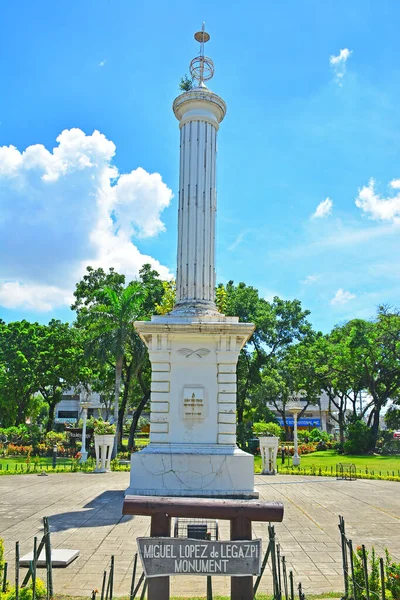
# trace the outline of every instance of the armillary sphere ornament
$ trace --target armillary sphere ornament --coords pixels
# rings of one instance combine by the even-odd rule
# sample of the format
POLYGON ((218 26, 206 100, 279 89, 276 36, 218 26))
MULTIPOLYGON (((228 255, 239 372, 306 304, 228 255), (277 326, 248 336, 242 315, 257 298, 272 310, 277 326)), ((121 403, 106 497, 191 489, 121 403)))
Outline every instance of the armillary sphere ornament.
POLYGON ((210 40, 210 35, 205 30, 205 25, 203 21, 202 30, 194 34, 194 38, 200 43, 200 54, 192 60, 190 64, 190 71, 192 78, 198 82, 199 87, 205 87, 204 82, 210 80, 214 74, 214 62, 208 57, 204 56, 204 43, 210 40))

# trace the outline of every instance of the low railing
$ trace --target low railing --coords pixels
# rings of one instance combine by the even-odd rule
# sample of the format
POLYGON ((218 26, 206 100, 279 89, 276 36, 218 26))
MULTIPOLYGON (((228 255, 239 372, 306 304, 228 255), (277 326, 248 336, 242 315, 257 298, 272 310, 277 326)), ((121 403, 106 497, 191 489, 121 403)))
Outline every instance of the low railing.
POLYGON ((353 463, 337 463, 336 466, 336 479, 341 480, 345 480, 354 481, 357 479, 356 468, 353 463))
MULTIPOLYGON (((336 465, 322 466, 311 465, 306 467, 300 466, 299 467, 279 465, 279 462, 276 469, 280 474, 289 475, 321 476, 330 477, 336 477, 336 465)), ((400 470, 369 469, 368 467, 355 467, 355 474, 357 479, 383 479, 391 481, 400 481, 400 470)))
POLYGON ((344 583, 344 596, 342 600, 388 600, 388 598, 396 600, 400 597, 400 563, 393 562, 387 550, 385 558, 377 557, 373 547, 369 553, 364 544, 358 546, 354 549, 352 540, 347 537, 345 529, 345 522, 343 517, 339 515, 339 529, 341 538, 342 560, 344 583))

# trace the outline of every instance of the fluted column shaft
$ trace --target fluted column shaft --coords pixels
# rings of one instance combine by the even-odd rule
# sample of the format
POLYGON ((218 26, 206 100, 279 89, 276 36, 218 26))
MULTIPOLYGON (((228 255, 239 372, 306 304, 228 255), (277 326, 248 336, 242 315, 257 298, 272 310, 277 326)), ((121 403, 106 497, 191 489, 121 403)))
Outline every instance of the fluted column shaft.
POLYGON ((174 111, 180 122, 180 169, 179 192, 177 269, 177 307, 188 305, 201 308, 215 308, 215 227, 216 205, 216 146, 219 123, 225 114, 225 103, 217 96, 207 90, 199 89, 181 95, 174 101, 174 111))
POLYGON ((216 164, 216 127, 205 121, 191 120, 181 127, 181 149, 178 222, 177 292, 177 301, 197 299, 214 302, 215 272, 215 228, 216 194, 215 168, 216 164))

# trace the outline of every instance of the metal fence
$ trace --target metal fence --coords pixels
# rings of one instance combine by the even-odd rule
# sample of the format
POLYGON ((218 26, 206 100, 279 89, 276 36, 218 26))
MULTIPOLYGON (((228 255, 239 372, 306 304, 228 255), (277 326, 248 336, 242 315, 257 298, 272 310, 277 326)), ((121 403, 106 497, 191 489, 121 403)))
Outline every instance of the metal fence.
POLYGON ((344 580, 344 595, 343 600, 384 600, 400 598, 400 563, 393 562, 386 548, 385 552, 385 559, 381 557, 377 557, 373 547, 369 553, 364 544, 354 547, 352 540, 347 537, 345 529, 345 521, 343 517, 339 515, 339 528, 341 540, 343 572, 344 580))
MULTIPOLYGON (((305 467, 294 467, 291 465, 279 465, 277 470, 280 474, 293 475, 319 476, 332 477, 336 477, 336 465, 324 466, 325 467, 313 465, 305 467)), ((367 467, 355 467, 354 472, 357 479, 383 479, 393 481, 400 481, 400 470, 384 470, 370 469, 367 467)))
POLYGON ((352 463, 336 463, 336 479, 354 481, 357 479, 356 466, 352 463))
MULTIPOLYGON (((46 596, 47 600, 51 600, 54 594, 53 589, 53 578, 51 556, 51 552, 50 531, 47 517, 43 517, 43 526, 44 530, 42 538, 38 545, 38 538, 34 536, 34 543, 32 557, 27 571, 22 581, 20 577, 20 548, 18 540, 15 545, 15 580, 14 582, 15 588, 14 597, 17 600, 24 595, 20 592, 26 587, 30 586, 30 596, 32 600, 36 600, 37 590, 37 567, 42 551, 44 550, 46 574, 46 596)), ((7 579, 8 565, 6 561, 4 565, 2 582, 0 580, 0 592, 5 593, 9 590, 9 583, 7 579)))

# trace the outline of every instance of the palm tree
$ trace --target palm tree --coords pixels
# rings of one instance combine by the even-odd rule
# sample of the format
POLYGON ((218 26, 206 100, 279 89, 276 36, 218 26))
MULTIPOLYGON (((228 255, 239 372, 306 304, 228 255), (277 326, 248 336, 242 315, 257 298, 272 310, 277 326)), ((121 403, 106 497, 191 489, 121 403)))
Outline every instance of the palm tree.
MULTIPOLYGON (((133 322, 143 316, 143 306, 146 296, 146 292, 140 282, 135 281, 117 291, 108 287, 104 288, 103 295, 103 303, 93 306, 91 310, 91 315, 88 333, 89 337, 86 347, 87 354, 97 356, 104 364, 112 357, 115 365, 114 421, 117 427, 119 412, 119 401, 124 357, 127 349, 131 344, 132 338, 136 335, 134 331, 133 322)), ((118 445, 118 430, 117 432, 113 455, 115 456, 118 445)))

